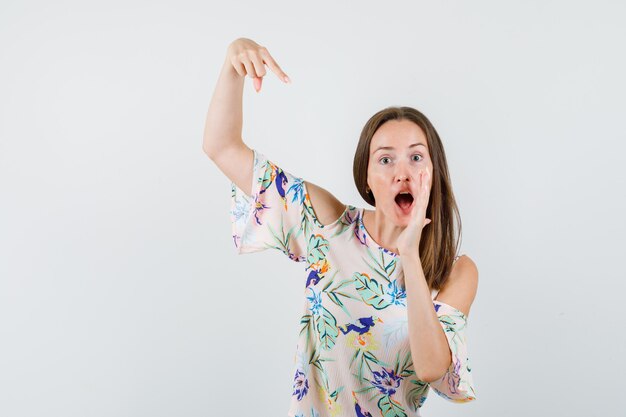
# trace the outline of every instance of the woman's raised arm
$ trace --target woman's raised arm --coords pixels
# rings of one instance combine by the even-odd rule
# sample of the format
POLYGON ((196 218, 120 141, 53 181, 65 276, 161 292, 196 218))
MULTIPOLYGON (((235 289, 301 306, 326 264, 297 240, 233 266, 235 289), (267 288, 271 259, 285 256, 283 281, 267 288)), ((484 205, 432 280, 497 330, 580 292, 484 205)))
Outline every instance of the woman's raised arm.
POLYGON ((228 46, 225 60, 215 89, 208 110, 203 138, 203 150, 226 176, 248 195, 251 191, 252 174, 251 169, 241 169, 245 167, 252 167, 253 159, 253 152, 242 140, 242 101, 244 81, 246 75, 253 79, 256 91, 261 91, 262 77, 266 75, 265 64, 284 82, 288 82, 287 76, 273 59, 266 48, 247 38, 238 38, 228 46))

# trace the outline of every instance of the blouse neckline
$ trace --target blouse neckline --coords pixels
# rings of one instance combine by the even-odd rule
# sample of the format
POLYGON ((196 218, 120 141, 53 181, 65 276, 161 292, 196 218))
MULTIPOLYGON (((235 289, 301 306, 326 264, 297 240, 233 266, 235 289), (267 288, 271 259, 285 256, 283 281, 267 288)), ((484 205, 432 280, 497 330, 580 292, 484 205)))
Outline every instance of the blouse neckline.
POLYGON ((358 224, 359 228, 362 230, 365 237, 365 241, 368 246, 377 249, 381 250, 395 257, 400 258, 400 255, 394 252, 383 247, 377 242, 373 239, 371 235, 367 230, 364 224, 363 217, 365 208, 361 207, 360 209, 359 207, 358 224))

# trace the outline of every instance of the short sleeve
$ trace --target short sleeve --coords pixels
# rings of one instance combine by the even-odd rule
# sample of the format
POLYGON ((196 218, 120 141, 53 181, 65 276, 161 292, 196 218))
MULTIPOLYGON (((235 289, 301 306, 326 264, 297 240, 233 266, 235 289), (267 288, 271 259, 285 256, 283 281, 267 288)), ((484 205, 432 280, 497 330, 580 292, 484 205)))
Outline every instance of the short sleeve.
POLYGON ((451 352, 452 362, 447 372, 439 380, 428 383, 435 391, 440 396, 450 401, 459 403, 468 402, 476 399, 470 361, 468 355, 465 331, 467 322, 467 317, 459 310, 447 304, 434 300, 433 302, 437 315, 446 335, 451 352))
POLYGON ((254 156, 251 195, 247 195, 231 181, 231 204, 230 215, 234 244, 238 254, 257 252, 270 248, 280 250, 293 261, 302 262, 306 260, 308 239, 314 224, 318 223, 311 205, 304 181, 282 169, 255 149, 253 149, 254 156))

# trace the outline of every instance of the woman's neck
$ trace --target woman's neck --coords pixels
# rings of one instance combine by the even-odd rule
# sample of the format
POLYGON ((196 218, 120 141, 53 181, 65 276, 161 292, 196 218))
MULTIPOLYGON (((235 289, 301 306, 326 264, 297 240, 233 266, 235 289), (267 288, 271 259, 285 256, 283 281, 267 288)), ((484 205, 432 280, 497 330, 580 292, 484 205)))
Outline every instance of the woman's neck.
POLYGON ((363 223, 368 233, 377 244, 384 248, 397 254, 398 250, 396 245, 397 239, 404 228, 395 225, 389 221, 387 219, 380 209, 371 211, 363 209, 363 223))

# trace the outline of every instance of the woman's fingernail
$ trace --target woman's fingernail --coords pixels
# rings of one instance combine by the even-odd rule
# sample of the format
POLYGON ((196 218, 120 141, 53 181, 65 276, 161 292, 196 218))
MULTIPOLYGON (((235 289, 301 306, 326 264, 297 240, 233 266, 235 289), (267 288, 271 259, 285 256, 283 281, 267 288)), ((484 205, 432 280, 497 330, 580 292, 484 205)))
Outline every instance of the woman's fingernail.
POLYGON ((285 76, 284 79, 285 82, 290 83, 291 83, 291 82, 288 76, 285 76))

